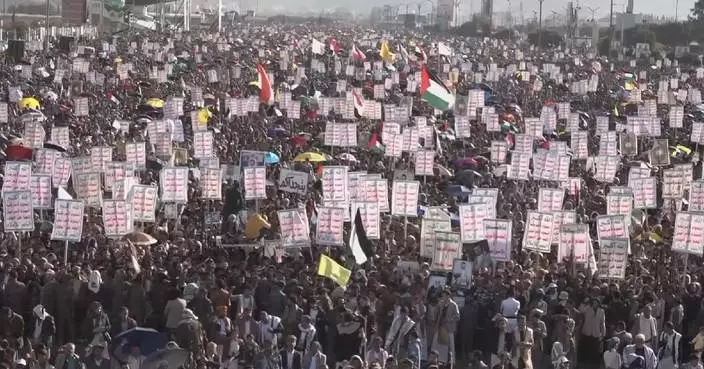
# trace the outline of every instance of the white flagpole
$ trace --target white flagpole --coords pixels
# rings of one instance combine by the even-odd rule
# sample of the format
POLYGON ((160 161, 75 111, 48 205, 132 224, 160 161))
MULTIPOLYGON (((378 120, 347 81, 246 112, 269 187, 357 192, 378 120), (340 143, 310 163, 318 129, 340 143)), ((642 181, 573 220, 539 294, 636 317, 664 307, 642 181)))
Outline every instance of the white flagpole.
POLYGON ((218 0, 218 33, 222 32, 222 0, 218 0))

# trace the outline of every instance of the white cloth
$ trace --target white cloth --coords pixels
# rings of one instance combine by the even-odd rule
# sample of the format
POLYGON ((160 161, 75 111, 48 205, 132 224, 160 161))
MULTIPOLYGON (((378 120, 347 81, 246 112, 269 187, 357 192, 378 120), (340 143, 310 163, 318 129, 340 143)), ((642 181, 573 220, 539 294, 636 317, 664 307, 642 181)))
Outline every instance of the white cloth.
MULTIPOLYGON (((636 345, 632 344, 625 347, 623 353, 623 361, 624 365, 628 367, 639 357, 636 353, 636 345)), ((656 356, 654 352, 651 348, 644 344, 644 358, 646 365, 646 369, 656 369, 658 361, 656 356)))
POLYGON ((92 270, 90 273, 88 283, 88 289, 94 293, 98 293, 102 284, 102 278, 100 272, 96 270, 92 270))
POLYGON ((270 340, 274 345, 278 345, 278 334, 273 331, 278 329, 281 322, 280 318, 269 314, 267 321, 262 320, 259 324, 260 326, 260 344, 270 340))
POLYGON ((643 314, 639 314, 638 321, 638 331, 634 334, 643 334, 645 338, 645 341, 652 344, 651 340, 654 338, 657 338, 657 323, 656 319, 652 316, 646 318, 643 314))
POLYGON ((614 349, 614 350, 605 351, 603 355, 604 365, 606 369, 621 369, 621 357, 618 352, 614 349))
MULTIPOLYGON (((657 353, 658 358, 661 363, 667 358, 669 358, 673 367, 677 365, 680 357, 680 348, 681 334, 675 331, 671 332, 673 333, 662 332, 658 340, 659 344, 659 349, 657 353)), ((671 368, 667 366, 658 366, 665 368, 671 368)))
POLYGON ((580 307, 580 311, 583 315, 582 334, 587 336, 599 338, 604 337, 606 332, 605 321, 605 311, 601 308, 595 308, 590 305, 585 304, 580 307))
POLYGON ((368 350, 366 354, 365 362, 368 364, 375 362, 379 362, 383 369, 387 360, 389 356, 388 352, 385 349, 381 348, 378 351, 373 349, 368 350))
POLYGON ((300 346, 304 351, 304 355, 310 347, 310 346, 314 339, 316 333, 316 329, 311 323, 307 327, 303 327, 300 323, 299 325, 300 335, 298 341, 300 346))
POLYGON ((38 319, 37 318, 32 337, 36 341, 38 341, 42 332, 43 320, 38 319))
POLYGON ((243 337, 245 337, 250 334, 251 330, 251 320, 246 320, 244 323, 244 333, 243 337))
POLYGON ((513 297, 509 297, 502 301, 500 311, 501 315, 507 319, 508 323, 508 327, 507 332, 512 333, 517 327, 517 317, 521 306, 519 301, 513 297))
POLYGON ((672 357, 667 357, 660 360, 657 367, 659 369, 674 369, 677 367, 676 366, 672 357))
POLYGON ((144 356, 135 357, 131 355, 127 357, 127 362, 128 364, 130 369, 140 369, 142 364, 144 360, 144 356))
POLYGON ((228 333, 232 331, 232 323, 229 317, 225 317, 223 318, 219 318, 217 321, 218 329, 218 333, 222 335, 225 335, 230 334, 228 333))

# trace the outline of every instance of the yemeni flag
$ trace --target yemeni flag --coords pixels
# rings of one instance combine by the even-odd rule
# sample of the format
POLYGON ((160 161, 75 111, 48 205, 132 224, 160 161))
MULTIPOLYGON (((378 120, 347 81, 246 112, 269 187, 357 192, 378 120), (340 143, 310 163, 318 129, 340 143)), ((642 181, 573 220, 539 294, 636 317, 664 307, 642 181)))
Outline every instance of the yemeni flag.
POLYGON ((350 55, 354 61, 363 62, 365 61, 366 57, 366 56, 357 46, 353 44, 352 49, 350 52, 350 55))
POLYGON ((436 109, 442 111, 446 111, 452 109, 455 101, 455 95, 446 87, 444 83, 440 80, 423 65, 421 71, 420 95, 424 101, 425 101, 436 109))
POLYGON ((364 227, 360 209, 358 208, 353 221, 349 239, 349 246, 357 264, 361 265, 368 261, 373 255, 373 249, 371 241, 368 238, 364 227))
POLYGON ((261 103, 269 104, 273 102, 274 96, 272 86, 267 73, 262 64, 257 64, 257 74, 258 78, 257 85, 260 89, 259 96, 261 103))
POLYGON ((364 105, 365 107, 365 102, 361 95, 354 90, 352 90, 352 94, 354 106, 356 114, 360 117, 363 117, 364 115, 365 110, 364 105))
POLYGON ((419 62, 424 63, 427 61, 427 56, 423 49, 420 46, 416 45, 415 44, 414 53, 417 58, 418 58, 419 62))
POLYGON ((336 39, 335 38, 331 38, 329 42, 329 47, 333 55, 337 55, 340 53, 341 49, 341 48, 336 39))

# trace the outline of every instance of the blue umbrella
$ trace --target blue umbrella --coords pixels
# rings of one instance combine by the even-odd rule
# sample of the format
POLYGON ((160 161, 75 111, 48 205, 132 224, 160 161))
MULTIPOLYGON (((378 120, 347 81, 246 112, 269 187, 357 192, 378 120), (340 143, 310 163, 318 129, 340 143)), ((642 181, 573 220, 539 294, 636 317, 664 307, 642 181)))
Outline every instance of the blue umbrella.
POLYGON ((119 360, 124 361, 133 347, 139 347, 141 356, 147 356, 165 347, 167 342, 165 334, 153 329, 147 328, 141 328, 137 327, 123 332, 114 337, 110 344, 110 353, 119 360))
POLYGON ((188 358, 189 354, 186 350, 179 348, 170 348, 158 350, 147 357, 143 362, 140 369, 157 369, 163 365, 167 368, 178 368, 184 365, 188 358))
POLYGON ((264 162, 266 164, 270 164, 270 165, 279 163, 280 159, 278 155, 274 153, 270 152, 265 153, 264 162))
POLYGON ((454 185, 449 185, 446 192, 450 195, 453 196, 461 197, 462 196, 466 196, 470 195, 471 191, 467 188, 466 187, 461 185, 453 184, 454 185))
POLYGON ((267 134, 267 136, 272 137, 282 137, 288 135, 288 133, 286 129, 280 126, 279 126, 272 128, 268 129, 267 134))

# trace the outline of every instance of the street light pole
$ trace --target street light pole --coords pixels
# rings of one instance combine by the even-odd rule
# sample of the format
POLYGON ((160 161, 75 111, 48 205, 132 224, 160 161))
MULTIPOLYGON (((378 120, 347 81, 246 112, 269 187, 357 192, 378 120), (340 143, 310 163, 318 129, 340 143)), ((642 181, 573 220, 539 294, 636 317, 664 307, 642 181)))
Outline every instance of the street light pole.
POLYGON ((675 3, 675 22, 678 22, 678 16, 679 4, 679 0, 676 0, 675 3))
MULTIPOLYGON (((613 13, 614 1, 610 0, 610 11, 609 28, 609 32, 608 43, 609 41, 608 50, 612 50, 611 49, 612 47, 613 33, 614 30, 613 25, 613 13)), ((609 58, 611 54, 610 51, 609 52, 609 58)))
POLYGON ((538 28, 539 26, 538 33, 538 48, 542 48, 542 14, 543 4, 544 0, 538 0, 539 2, 539 18, 538 23, 539 21, 538 28))
POLYGON ((46 5, 45 24, 45 28, 44 49, 46 53, 49 49, 49 33, 50 7, 50 1, 46 0, 46 5))

